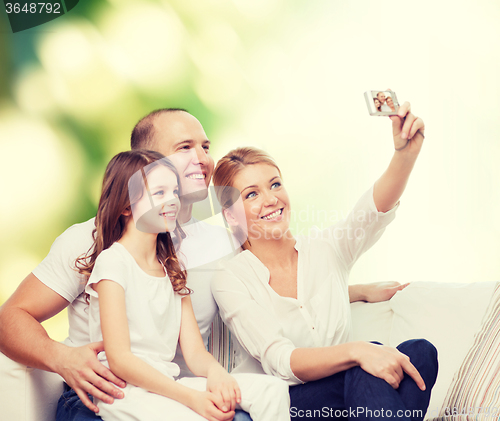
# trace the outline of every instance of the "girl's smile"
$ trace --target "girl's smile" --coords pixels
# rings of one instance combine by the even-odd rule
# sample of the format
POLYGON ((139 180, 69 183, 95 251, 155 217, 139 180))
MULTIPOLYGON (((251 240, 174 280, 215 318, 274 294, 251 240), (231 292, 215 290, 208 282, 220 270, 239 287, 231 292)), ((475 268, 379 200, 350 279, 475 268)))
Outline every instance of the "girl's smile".
POLYGON ((179 192, 176 175, 169 169, 164 166, 159 165, 148 174, 146 180, 142 184, 144 190, 142 196, 131 207, 133 216, 137 229, 144 232, 153 233, 159 233, 172 231, 175 229, 177 216, 180 209, 179 192))

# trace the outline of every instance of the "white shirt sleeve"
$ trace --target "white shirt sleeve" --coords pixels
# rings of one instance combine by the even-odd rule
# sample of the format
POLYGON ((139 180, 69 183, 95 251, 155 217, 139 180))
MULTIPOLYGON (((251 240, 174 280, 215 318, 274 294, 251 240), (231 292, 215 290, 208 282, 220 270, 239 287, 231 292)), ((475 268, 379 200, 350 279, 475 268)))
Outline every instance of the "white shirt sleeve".
POLYGON ((249 354, 260 362, 265 373, 281 378, 291 385, 304 383, 294 375, 290 366, 290 359, 292 351, 296 348, 292 342, 283 336, 282 328, 276 320, 276 316, 262 304, 253 299, 249 291, 237 277, 237 276, 226 269, 217 272, 212 281, 212 292, 219 307, 221 318, 249 354))
POLYGON ((94 226, 93 219, 83 224, 75 225, 69 228, 54 241, 48 254, 45 258, 32 272, 40 281, 60 295, 70 303, 74 301, 84 290, 86 278, 79 274, 75 267, 75 260, 86 253, 92 245, 92 230, 94 226))
POLYGON ((330 227, 325 230, 317 232, 316 235, 321 237, 332 244, 338 256, 345 264, 349 270, 359 257, 376 243, 382 235, 386 227, 395 217, 395 211, 399 206, 399 202, 390 210, 384 213, 377 210, 373 197, 373 185, 368 191, 363 194, 349 214, 345 219, 330 227))
POLYGON ((95 290, 90 286, 98 283, 102 280, 110 280, 120 285, 126 291, 127 287, 126 284, 131 275, 128 271, 128 266, 125 262, 116 248, 111 248, 102 251, 96 259, 91 275, 85 288, 85 292, 94 297, 98 296, 95 290))

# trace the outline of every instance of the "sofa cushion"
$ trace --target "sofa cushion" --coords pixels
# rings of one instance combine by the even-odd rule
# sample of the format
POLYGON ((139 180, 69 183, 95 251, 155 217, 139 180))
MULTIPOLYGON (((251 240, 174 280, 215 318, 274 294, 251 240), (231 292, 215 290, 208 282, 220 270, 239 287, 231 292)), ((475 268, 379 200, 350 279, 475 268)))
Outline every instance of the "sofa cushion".
POLYGON ((500 282, 496 287, 488 308, 485 314, 479 330, 475 335, 474 342, 461 365, 460 369, 456 372, 440 413, 440 420, 466 421, 472 419, 497 419, 500 415, 500 282))
POLYGON ((1 420, 29 421, 54 421, 58 398, 62 394, 63 388, 63 379, 57 374, 31 368, 11 360, 0 352, 0 388, 1 420))
POLYGON ((390 334, 392 323, 393 312, 389 301, 377 303, 355 302, 351 304, 352 334, 352 341, 377 341, 385 345, 389 345, 390 339, 390 334))
POLYGON ((461 284, 453 283, 414 282, 402 291, 398 292, 390 302, 394 312, 392 329, 390 337, 390 345, 395 346, 406 340, 414 338, 424 338, 430 341, 438 349, 439 370, 438 377, 432 393, 429 407, 426 417, 437 417, 455 372, 457 371, 473 343, 474 335, 479 328, 484 313, 490 301, 495 286, 494 282, 461 284))

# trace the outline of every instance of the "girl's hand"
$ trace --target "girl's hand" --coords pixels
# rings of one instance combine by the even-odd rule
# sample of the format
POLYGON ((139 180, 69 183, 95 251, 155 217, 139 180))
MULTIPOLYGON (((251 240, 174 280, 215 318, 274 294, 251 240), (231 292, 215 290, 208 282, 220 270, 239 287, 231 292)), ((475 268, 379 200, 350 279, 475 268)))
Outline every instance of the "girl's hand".
POLYGON ((404 151, 408 153, 417 154, 420 152, 424 138, 424 131, 425 127, 422 119, 416 116, 411 113, 411 106, 409 102, 406 102, 399 108, 397 116, 389 116, 392 121, 394 141, 394 146, 397 151, 404 151))
POLYGON ((212 393, 221 398, 221 406, 217 405, 219 409, 225 412, 235 410, 236 404, 241 402, 241 392, 236 380, 219 365, 217 364, 213 370, 209 371, 207 378, 207 390, 212 393))
POLYGON ((192 398, 188 406, 193 410, 203 417, 211 421, 229 421, 233 419, 235 414, 234 410, 230 411, 223 411, 219 408, 224 405, 221 397, 213 393, 207 391, 203 392, 193 390, 192 398))
POLYGON ((406 372, 416 383, 421 390, 425 390, 425 384, 417 369, 411 363, 409 357, 396 349, 396 348, 364 342, 358 342, 356 349, 357 356, 355 359, 363 370, 375 376, 384 380, 391 385, 394 389, 398 388, 400 383, 403 379, 406 372))

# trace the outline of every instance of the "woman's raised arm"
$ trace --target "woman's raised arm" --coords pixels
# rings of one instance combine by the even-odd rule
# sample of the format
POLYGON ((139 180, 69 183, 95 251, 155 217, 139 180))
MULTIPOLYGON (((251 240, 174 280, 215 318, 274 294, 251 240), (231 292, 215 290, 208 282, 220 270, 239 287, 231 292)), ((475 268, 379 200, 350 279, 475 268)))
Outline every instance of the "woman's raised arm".
POLYGON ((391 209, 396 205, 405 189, 410 175, 421 149, 424 138, 424 123, 422 119, 416 116, 411 113, 411 107, 409 102, 405 102, 399 109, 398 116, 391 116, 393 132, 395 151, 391 161, 387 169, 377 181, 374 186, 374 202, 379 212, 386 212, 391 209))

